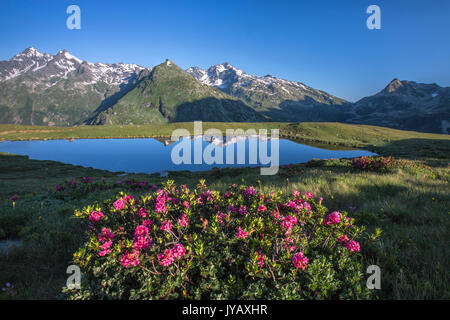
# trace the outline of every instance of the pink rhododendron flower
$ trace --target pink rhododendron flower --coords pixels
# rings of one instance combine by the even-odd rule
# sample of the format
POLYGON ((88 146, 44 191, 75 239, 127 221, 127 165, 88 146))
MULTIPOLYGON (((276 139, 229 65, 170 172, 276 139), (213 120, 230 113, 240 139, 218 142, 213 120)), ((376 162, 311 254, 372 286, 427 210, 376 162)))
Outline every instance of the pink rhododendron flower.
POLYGON ((98 240, 99 242, 103 242, 114 237, 114 235, 110 230, 106 228, 102 228, 101 232, 102 233, 98 234, 98 240))
POLYGON ((306 191, 305 196, 307 199, 312 199, 314 197, 312 193, 311 192, 307 192, 306 191))
POLYGON ((138 212, 139 217, 143 217, 144 218, 148 215, 148 211, 146 209, 142 208, 140 208, 138 212))
POLYGON ((282 217, 281 220, 282 220, 281 227, 287 231, 288 232, 292 229, 293 225, 297 224, 297 218, 295 217, 288 216, 286 217, 282 217))
POLYGON ((140 225, 136 227, 134 235, 136 237, 143 236, 148 234, 149 230, 146 226, 142 225, 140 225))
POLYGON ((264 265, 264 263, 265 255, 260 252, 262 251, 259 251, 257 255, 257 264, 261 269, 264 265))
POLYGON ((181 218, 178 221, 178 222, 181 227, 185 227, 189 225, 189 223, 188 218, 186 214, 183 214, 181 218))
POLYGON ((246 239, 248 235, 248 232, 243 231, 240 227, 238 227, 238 231, 236 235, 237 238, 242 239, 246 239))
POLYGON ((340 236, 337 240, 338 242, 346 244, 349 240, 349 238, 345 235, 340 236))
POLYGON ((244 189, 244 196, 248 197, 256 194, 257 193, 255 189, 251 186, 248 188, 244 189))
POLYGON ((340 223, 341 219, 341 215, 340 212, 336 211, 332 212, 333 213, 328 214, 324 221, 323 220, 322 224, 327 225, 336 224, 340 223))
POLYGON ((258 207, 257 211, 260 212, 265 212, 267 209, 267 207, 263 205, 262 205, 258 207))
POLYGON ((225 215, 219 211, 217 212, 217 216, 219 223, 224 224, 223 219, 223 218, 225 215))
POLYGON ((172 250, 168 249, 166 249, 163 254, 158 254, 157 257, 158 261, 161 265, 166 267, 170 265, 174 260, 174 258, 172 250))
POLYGON ((291 238, 287 237, 286 238, 282 238, 282 242, 283 248, 289 251, 289 252, 293 252, 296 248, 296 246, 292 245, 294 242, 295 241, 291 238))
POLYGON ((158 262, 163 266, 167 267, 168 266, 173 263, 174 260, 185 256, 185 249, 183 245, 179 243, 178 243, 171 249, 165 249, 164 253, 160 254, 157 255, 158 262))
POLYGON ((137 250, 133 250, 130 252, 127 251, 122 257, 121 260, 122 267, 123 266, 126 268, 130 268, 130 267, 139 265, 140 261, 139 260, 140 252, 137 250))
POLYGON ((148 235, 145 235, 141 236, 136 236, 133 242, 133 248, 138 250, 147 249, 150 245, 152 240, 148 235))
POLYGON ((103 257, 104 256, 111 253, 112 251, 109 249, 104 249, 106 250, 102 250, 99 252, 99 256, 103 257))
POLYGON ((358 252, 360 251, 360 247, 359 243, 353 240, 350 241, 345 245, 349 250, 351 252, 357 251, 358 252))
POLYGON ((183 245, 179 243, 172 248, 172 252, 175 259, 178 259, 185 255, 185 249, 183 245))
POLYGON ((165 213, 167 210, 166 203, 170 198, 165 196, 164 192, 163 190, 159 190, 157 191, 158 195, 156 199, 156 203, 155 208, 156 213, 165 213))
POLYGON ((308 258, 306 256, 305 257, 303 252, 300 252, 293 256, 292 261, 296 269, 300 269, 305 270, 307 267, 308 262, 308 258))
POLYGON ((124 208, 125 204, 122 198, 120 198, 116 200, 113 204, 114 208, 117 210, 122 210, 124 208))
POLYGON ((190 208, 190 203, 187 201, 183 201, 183 206, 188 209, 190 208))
POLYGON ((131 195, 126 195, 123 199, 124 202, 129 203, 130 203, 131 200, 133 200, 133 196, 131 195))
POLYGON ((163 221, 161 225, 160 230, 163 230, 169 232, 172 228, 173 225, 171 221, 163 221))
POLYGON ((292 198, 293 197, 295 198, 300 197, 300 192, 296 190, 294 190, 292 194, 292 198))
POLYGON ((102 212, 98 211, 94 211, 90 214, 89 219, 92 223, 93 222, 97 221, 104 217, 104 214, 102 212))
POLYGON ((148 220, 144 220, 142 225, 148 228, 152 225, 152 221, 147 219, 148 220))

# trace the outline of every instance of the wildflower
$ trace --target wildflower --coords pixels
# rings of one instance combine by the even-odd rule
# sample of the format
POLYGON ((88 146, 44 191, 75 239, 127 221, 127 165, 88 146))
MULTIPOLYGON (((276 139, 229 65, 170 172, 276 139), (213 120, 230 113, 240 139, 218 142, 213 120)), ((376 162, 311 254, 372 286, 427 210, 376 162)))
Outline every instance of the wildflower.
POLYGON ((305 257, 303 252, 300 252, 293 256, 292 261, 296 269, 300 269, 305 270, 307 267, 308 262, 308 258, 306 256, 305 257))
POLYGON ((147 249, 150 245, 152 240, 148 235, 143 235, 141 236, 137 236, 133 241, 133 248, 137 250, 147 249))
POLYGON ((169 197, 166 197, 163 190, 158 190, 158 195, 156 199, 156 203, 155 208, 156 213, 164 213, 167 211, 166 202, 167 201, 169 200, 169 197))
POLYGON ((287 231, 288 232, 292 229, 293 225, 297 224, 297 218, 295 217, 288 216, 286 217, 282 217, 281 220, 282 220, 281 227, 287 231))
POLYGON ((135 234, 134 232, 135 237, 143 236, 148 234, 149 230, 146 226, 143 225, 139 225, 135 230, 135 234))
POLYGON ((114 208, 117 210, 122 210, 124 208, 125 204, 122 198, 120 198, 116 200, 113 204, 114 208))
POLYGON ((56 185, 55 188, 56 191, 60 191, 64 188, 62 186, 58 185, 56 185))
POLYGON ((164 253, 160 254, 157 255, 158 262, 163 266, 167 267, 168 266, 173 263, 173 261, 180 258, 185 256, 185 249, 183 245, 179 243, 178 243, 171 249, 165 249, 164 253))
POLYGON ((340 212, 336 211, 335 211, 327 215, 327 216, 322 223, 322 224, 327 225, 336 224, 340 223, 341 219, 341 215, 340 212))
POLYGON ((140 252, 137 250, 133 250, 130 252, 127 251, 122 257, 121 260, 122 267, 123 266, 126 268, 139 265, 140 262, 139 259, 140 252))
POLYGON ((114 237, 114 234, 107 228, 102 228, 101 232, 102 233, 98 234, 98 240, 99 242, 103 242, 114 237))
POLYGON ((360 251, 360 247, 359 243, 353 240, 350 241, 345 245, 349 250, 351 252, 357 251, 358 252, 360 251))
POLYGON ((296 198, 300 196, 300 192, 296 190, 294 190, 292 194, 292 197, 296 198))
POLYGON ((264 265, 264 263, 265 255, 261 253, 261 252, 260 250, 257 254, 257 264, 261 269, 264 265))
POLYGON ((98 211, 94 211, 90 214, 89 219, 92 222, 98 221, 105 216, 104 215, 102 212, 98 211))
POLYGON ((187 227, 189 224, 188 218, 186 214, 183 214, 181 218, 178 221, 179 225, 182 227, 187 227))
POLYGON ((238 212, 242 215, 244 215, 248 214, 248 212, 246 206, 241 205, 239 208, 238 212))
POLYGON ((286 237, 287 238, 282 238, 282 242, 283 248, 289 251, 289 252, 293 252, 296 248, 296 246, 293 246, 294 240, 292 238, 286 237))
POLYGON ((177 259, 183 256, 185 256, 185 249, 183 245, 179 243, 172 248, 172 252, 175 259, 177 259))
POLYGON ((265 212, 267 209, 268 208, 264 205, 260 205, 257 210, 259 212, 265 212))
POLYGON ((152 221, 147 219, 148 220, 144 220, 142 224, 144 226, 148 228, 149 227, 152 225, 152 221))
POLYGON ((142 208, 140 208, 138 212, 138 216, 141 217, 145 218, 148 214, 148 211, 146 209, 142 208))
POLYGON ((190 203, 187 201, 183 201, 183 206, 188 209, 190 208, 190 203))
POLYGON ((239 226, 236 236, 239 239, 246 239, 248 235, 248 232, 243 231, 239 226))
POLYGON ((254 195, 257 193, 255 189, 251 186, 248 188, 244 189, 244 196, 247 197, 254 195))
POLYGON ((175 258, 174 258, 172 250, 168 249, 167 249, 163 252, 165 253, 159 254, 157 256, 158 262, 163 266, 167 267, 168 266, 173 262, 175 258))
POLYGON ((345 235, 340 236, 337 240, 338 242, 346 244, 349 240, 349 238, 345 235))
POLYGON ((169 232, 172 228, 173 225, 171 221, 163 221, 161 225, 160 230, 163 230, 169 232))
POLYGON ((312 199, 314 197, 312 193, 310 192, 306 192, 305 194, 305 198, 310 199, 312 199))
POLYGON ((132 195, 126 195, 123 199, 124 202, 126 203, 130 203, 132 199, 133 200, 134 199, 132 195))
POLYGON ((225 215, 219 211, 217 213, 217 218, 219 222, 219 223, 224 224, 223 219, 223 218, 225 215))

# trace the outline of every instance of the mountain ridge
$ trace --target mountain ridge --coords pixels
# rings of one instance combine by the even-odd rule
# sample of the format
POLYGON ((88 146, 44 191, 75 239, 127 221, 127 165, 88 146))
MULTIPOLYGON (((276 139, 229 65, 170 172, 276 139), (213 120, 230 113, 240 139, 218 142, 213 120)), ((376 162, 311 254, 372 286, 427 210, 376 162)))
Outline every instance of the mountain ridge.
POLYGON ((55 54, 43 53, 32 46, 8 60, 0 61, 0 123, 39 125, 119 124, 160 123, 195 120, 214 121, 280 121, 284 122, 325 121, 379 125, 393 128, 429 132, 449 133, 450 115, 450 88, 433 84, 423 84, 395 78, 377 93, 352 103, 299 82, 276 78, 271 75, 259 76, 251 75, 227 62, 214 65, 205 70, 195 66, 182 71, 171 59, 153 68, 126 63, 93 63, 77 58, 64 49, 55 54), (165 77, 149 78, 157 74, 153 69, 157 68, 176 69, 175 73, 167 73, 165 77))

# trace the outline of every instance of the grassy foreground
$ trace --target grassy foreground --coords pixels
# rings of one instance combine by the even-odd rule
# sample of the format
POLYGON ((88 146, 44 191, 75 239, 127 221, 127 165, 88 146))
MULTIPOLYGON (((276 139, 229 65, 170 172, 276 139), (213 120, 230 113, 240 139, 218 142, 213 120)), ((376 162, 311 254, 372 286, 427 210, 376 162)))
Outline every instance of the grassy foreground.
MULTIPOLYGON (((169 178, 193 188, 200 179, 205 179, 211 189, 223 190, 230 184, 243 182, 266 192, 277 190, 288 192, 296 189, 303 193, 309 191, 324 198, 324 205, 331 210, 347 211, 359 224, 366 225, 371 232, 378 228, 382 230, 381 239, 362 251, 366 265, 377 264, 381 267, 382 288, 377 294, 380 299, 450 299, 449 279, 450 253, 448 249, 450 224, 449 213, 450 196, 448 184, 450 176, 448 164, 450 152, 450 138, 444 135, 426 134, 367 126, 358 126, 329 123, 279 124, 236 124, 204 123, 202 128, 280 128, 281 136, 306 142, 351 147, 364 147, 385 155, 411 159, 412 163, 428 163, 432 168, 423 170, 419 167, 400 168, 386 172, 367 172, 352 168, 350 160, 331 160, 318 162, 313 166, 299 164, 283 169, 276 176, 259 176, 259 169, 226 169, 203 172, 170 172, 169 178)), ((124 176, 116 173, 47 161, 30 160, 26 157, 4 154, 0 154, 0 239, 20 240, 22 245, 0 253, 0 288, 8 281, 15 286, 12 290, 0 291, 0 298, 47 299, 61 298, 60 291, 67 278, 66 267, 71 264, 72 254, 82 243, 83 231, 71 214, 76 209, 110 197, 125 188, 112 183, 124 180, 124 176), (94 192, 75 194, 62 198, 54 194, 55 186, 65 181, 90 176, 96 181, 103 179, 111 187, 94 192), (10 198, 14 193, 20 197, 13 204, 10 198)), ((0 126, 0 140, 91 138, 96 137, 141 137, 169 136, 175 127, 192 128, 192 124, 174 124, 166 126, 46 128, 40 127, 0 126)), ((159 185, 167 179, 155 175, 128 175, 126 179, 135 179, 159 185)))

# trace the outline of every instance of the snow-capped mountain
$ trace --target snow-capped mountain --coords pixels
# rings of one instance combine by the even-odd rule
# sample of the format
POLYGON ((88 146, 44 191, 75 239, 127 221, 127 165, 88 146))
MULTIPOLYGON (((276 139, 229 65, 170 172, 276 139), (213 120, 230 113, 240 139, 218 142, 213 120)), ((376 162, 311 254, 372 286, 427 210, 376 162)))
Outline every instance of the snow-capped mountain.
POLYGON ((0 123, 34 124, 53 125, 72 125, 80 122, 98 108, 103 108, 114 103, 118 99, 125 94, 144 76, 151 70, 134 64, 118 63, 111 64, 87 62, 72 55, 66 50, 62 50, 55 54, 43 53, 34 48, 30 47, 6 61, 0 61, 0 123))
POLYGON ((50 78, 66 79, 71 76, 75 76, 81 74, 87 74, 90 81, 89 83, 104 82, 109 85, 120 85, 127 82, 135 75, 146 68, 134 64, 116 63, 112 64, 98 63, 93 63, 81 60, 71 54, 66 50, 61 50, 55 55, 43 53, 32 47, 25 49, 22 53, 15 55, 12 59, 5 61, 0 61, 0 82, 12 79, 26 73, 30 73, 39 72, 39 76, 50 78))
POLYGON ((303 83, 281 79, 270 75, 262 76, 257 76, 251 75, 240 69, 235 67, 229 63, 223 63, 212 66, 208 69, 204 70, 198 67, 193 67, 185 70, 203 84, 215 87, 231 95, 242 99, 254 107, 260 109, 280 108, 280 104, 284 102, 294 103, 300 106, 311 106, 319 104, 326 105, 339 105, 347 102, 325 92, 307 86, 303 83))
POLYGON ((299 82, 284 80, 270 75, 262 76, 251 75, 227 63, 215 65, 205 70, 197 67, 182 70, 169 60, 153 69, 127 63, 91 63, 75 57, 66 50, 62 50, 53 55, 30 47, 6 61, 0 61, 0 123, 35 125, 128 124, 199 120, 208 121, 286 121, 290 122, 311 121, 331 121, 378 125, 401 129, 443 133, 450 133, 450 88, 395 79, 377 94, 361 99, 355 103, 351 103, 320 90, 315 89, 299 82))
POLYGON ((8 80, 18 76, 28 71, 34 72, 47 65, 47 63, 54 57, 47 53, 41 53, 36 48, 30 47, 25 50, 21 53, 16 55, 11 59, 6 61, 0 61, 0 81, 8 80))

